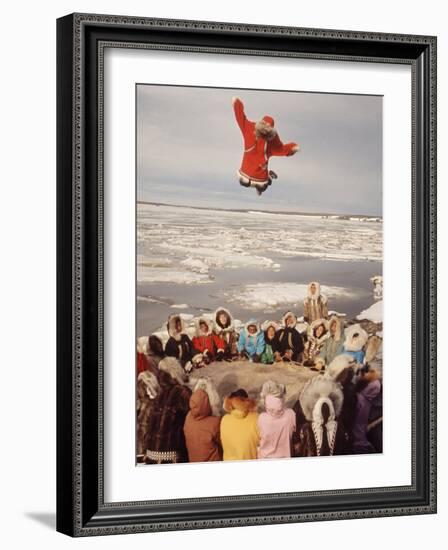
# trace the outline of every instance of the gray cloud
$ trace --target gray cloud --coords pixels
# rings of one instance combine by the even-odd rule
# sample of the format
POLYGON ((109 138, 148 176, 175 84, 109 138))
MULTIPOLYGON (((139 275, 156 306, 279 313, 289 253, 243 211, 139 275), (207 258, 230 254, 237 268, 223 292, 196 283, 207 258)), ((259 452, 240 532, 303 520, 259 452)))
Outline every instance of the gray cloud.
POLYGON ((139 85, 137 89, 137 175, 138 199, 181 204, 235 208, 256 208, 380 215, 382 211, 382 97, 370 96, 181 87, 171 86, 139 85), (291 158, 272 158, 269 166, 278 173, 279 177, 262 197, 258 197, 253 189, 245 189, 238 184, 236 173, 241 161, 242 141, 240 132, 233 115, 231 99, 234 94, 242 98, 248 119, 256 120, 267 114, 274 117, 280 137, 284 142, 297 141, 303 150, 291 158))

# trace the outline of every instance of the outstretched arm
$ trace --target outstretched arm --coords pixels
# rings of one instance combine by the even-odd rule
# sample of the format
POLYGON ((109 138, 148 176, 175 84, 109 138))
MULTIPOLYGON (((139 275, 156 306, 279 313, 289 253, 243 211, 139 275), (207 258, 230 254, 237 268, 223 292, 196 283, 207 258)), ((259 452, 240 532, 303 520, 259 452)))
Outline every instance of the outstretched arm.
POLYGON ((277 134, 275 138, 269 143, 269 156, 292 156, 301 149, 298 144, 293 142, 285 144, 284 145, 277 134))
POLYGON ((247 119, 244 110, 244 105, 242 101, 237 97, 232 97, 232 101, 235 117, 239 127, 242 132, 244 131, 244 127, 246 123, 247 119))

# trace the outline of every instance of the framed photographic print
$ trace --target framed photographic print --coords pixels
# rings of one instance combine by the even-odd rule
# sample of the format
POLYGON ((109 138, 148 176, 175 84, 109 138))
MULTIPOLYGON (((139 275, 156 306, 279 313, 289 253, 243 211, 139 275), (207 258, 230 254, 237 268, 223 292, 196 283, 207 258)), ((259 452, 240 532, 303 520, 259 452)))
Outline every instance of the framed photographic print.
POLYGON ((83 14, 73 14, 58 20, 58 203, 58 531, 77 536, 432 513, 436 511, 436 37, 83 14))

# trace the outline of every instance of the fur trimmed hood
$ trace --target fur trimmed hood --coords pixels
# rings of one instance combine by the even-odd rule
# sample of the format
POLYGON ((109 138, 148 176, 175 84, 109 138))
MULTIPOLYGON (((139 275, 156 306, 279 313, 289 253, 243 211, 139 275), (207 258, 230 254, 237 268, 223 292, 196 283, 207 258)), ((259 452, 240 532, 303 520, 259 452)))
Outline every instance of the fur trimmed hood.
POLYGON ((334 417, 337 418, 341 411, 344 397, 341 385, 335 382, 332 377, 327 374, 318 375, 311 379, 304 387, 299 397, 300 404, 305 418, 309 421, 313 421, 315 416, 315 408, 317 403, 323 398, 328 398, 332 404, 334 412, 334 417))
POLYGON ((308 285, 307 290, 307 298, 311 300, 316 300, 320 297, 322 302, 326 304, 327 300, 325 296, 321 294, 321 287, 319 282, 315 281, 311 281, 308 285), (316 290, 316 291, 313 295, 311 292, 311 286, 315 284, 316 290))
POLYGON ((358 324, 355 324, 350 326, 345 329, 345 333, 344 350, 349 351, 356 352, 361 351, 367 342, 368 338, 367 332, 358 324))
POLYGON ((149 371, 144 371, 139 374, 137 381, 137 391, 139 399, 141 400, 147 395, 150 399, 154 399, 158 394, 160 390, 160 386, 158 381, 155 375, 149 371))
POLYGON ((327 320, 323 319, 318 319, 314 321, 309 326, 307 330, 307 335, 310 340, 314 340, 317 344, 321 344, 330 337, 329 324, 327 320), (320 326, 324 326, 324 334, 319 337, 315 336, 315 330, 320 326))
MULTIPOLYGON (((159 371, 168 375, 175 381, 182 385, 186 384, 188 378, 184 370, 178 360, 174 357, 168 356, 161 360, 159 364, 159 371)), ((162 376, 159 381, 162 383, 162 376)))
POLYGON ((331 330, 330 330, 333 323, 337 324, 336 325, 336 328, 333 337, 335 341, 340 341, 343 335, 343 327, 341 318, 337 315, 333 314, 328 321, 328 325, 330 334, 331 337, 331 330))
POLYGON ((225 331, 230 331, 234 330, 234 320, 229 310, 223 307, 218 307, 213 315, 213 330, 218 333, 225 331), (228 318, 228 322, 226 325, 222 325, 219 320, 220 313, 225 313, 228 318))
POLYGON ((228 396, 224 399, 224 403, 223 408, 228 413, 232 413, 236 412, 235 416, 239 416, 242 418, 246 417, 248 413, 256 411, 256 401, 248 397, 235 396, 233 397, 228 396))
POLYGON ((259 323, 255 319, 251 318, 244 326, 247 333, 248 335, 249 333, 251 337, 255 338, 259 335, 260 331, 260 327, 259 323), (254 334, 250 334, 248 331, 248 327, 250 326, 254 326, 256 327, 256 331, 254 334))
POLYGON ((288 317, 292 317, 294 320, 294 324, 292 328, 295 328, 297 324, 297 318, 295 314, 293 312, 289 311, 285 313, 282 318, 282 326, 284 327, 288 326, 286 325, 286 321, 288 317))
POLYGON ((208 336, 212 333, 213 327, 213 321, 203 316, 199 316, 195 321, 195 335, 198 337, 204 336, 208 336), (200 326, 201 323, 205 323, 207 326, 207 330, 205 333, 201 331, 200 326))
POLYGON ((168 319, 167 325, 167 329, 169 336, 177 340, 180 340, 182 335, 186 333, 186 326, 185 322, 179 314, 171 314, 168 319), (179 321, 181 326, 180 332, 176 327, 176 325, 179 321))
POLYGON ((340 354, 335 357, 328 367, 327 373, 334 379, 337 379, 344 370, 352 368, 354 374, 357 367, 356 361, 352 355, 340 354))
POLYGON ((193 391, 202 390, 207 394, 213 416, 220 416, 221 412, 221 399, 211 378, 207 377, 203 377, 198 379, 195 383, 193 391))
POLYGON ((195 420, 199 420, 211 416, 212 412, 211 406, 209 400, 207 393, 202 389, 196 389, 192 394, 189 401, 190 411, 192 416, 195 420))

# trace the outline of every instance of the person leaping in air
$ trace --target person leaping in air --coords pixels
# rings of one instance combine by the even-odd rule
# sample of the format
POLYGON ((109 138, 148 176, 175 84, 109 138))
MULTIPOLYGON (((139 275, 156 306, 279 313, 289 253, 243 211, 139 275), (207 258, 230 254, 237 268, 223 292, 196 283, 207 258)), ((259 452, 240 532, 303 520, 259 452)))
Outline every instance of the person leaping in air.
POLYGON ((270 157, 275 156, 292 156, 301 149, 297 143, 292 143, 283 144, 274 126, 274 119, 270 116, 265 116, 257 122, 249 121, 245 115, 243 102, 237 97, 233 97, 232 100, 235 117, 242 134, 244 143, 244 151, 241 166, 237 173, 241 185, 245 187, 255 187, 258 195, 262 194, 277 176, 268 166, 270 157))

